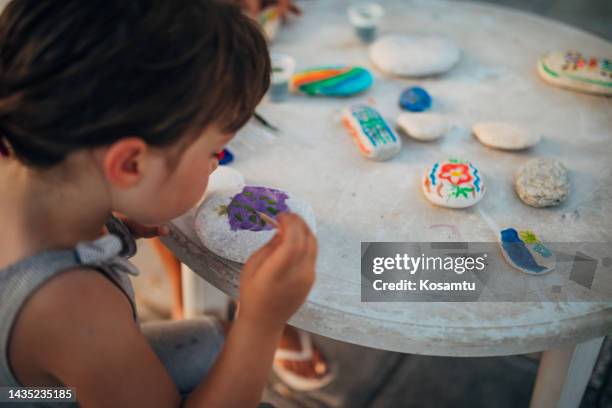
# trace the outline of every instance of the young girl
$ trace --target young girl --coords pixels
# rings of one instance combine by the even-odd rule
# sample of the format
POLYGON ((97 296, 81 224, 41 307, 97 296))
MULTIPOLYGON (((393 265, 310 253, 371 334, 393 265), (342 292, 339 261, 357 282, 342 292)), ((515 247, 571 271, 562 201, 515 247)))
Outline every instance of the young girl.
POLYGON ((254 406, 258 403, 284 324, 303 302, 313 282, 317 247, 315 238, 298 215, 280 214, 278 235, 245 263, 241 278, 239 315, 227 333, 216 320, 202 319, 177 327, 185 340, 173 343, 159 326, 141 330, 137 321, 129 275, 138 273, 125 258, 134 247, 112 212, 118 212, 133 225, 161 225, 192 207, 204 193, 208 177, 217 165, 216 155, 250 116, 269 84, 270 65, 265 41, 253 22, 232 6, 212 0, 47 0, 13 0, 0 16, 0 175, 0 386, 73 386, 80 405, 92 407, 254 406))

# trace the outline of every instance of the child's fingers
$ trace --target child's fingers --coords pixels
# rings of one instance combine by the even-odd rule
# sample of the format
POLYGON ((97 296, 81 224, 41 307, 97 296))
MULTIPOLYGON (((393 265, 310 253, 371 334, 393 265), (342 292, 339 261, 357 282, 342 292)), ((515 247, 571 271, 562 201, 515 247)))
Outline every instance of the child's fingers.
POLYGON ((247 12, 252 18, 256 19, 259 12, 261 8, 261 5, 260 0, 243 0, 243 5, 247 12))
POLYGON ((278 3, 277 10, 278 8, 278 12, 283 18, 289 11, 289 10, 291 2, 290 0, 279 0, 278 3))
POLYGON ((294 5, 292 0, 278 0, 278 10, 279 14, 283 17, 285 17, 290 13, 296 14, 297 15, 301 14, 301 10, 295 4, 294 5))
POLYGON ((310 251, 311 253, 313 249, 316 254, 316 239, 310 228, 303 218, 295 214, 292 214, 295 218, 294 222, 296 223, 296 227, 299 227, 301 230, 301 236, 304 240, 305 249, 306 255, 310 255, 310 251))
POLYGON ((313 260, 313 261, 317 259, 316 258, 318 254, 318 242, 316 238, 312 233, 310 230, 309 233, 307 240, 307 256, 313 260))
POLYGON ((277 234, 265 245, 249 257, 245 264, 243 269, 243 273, 249 274, 255 271, 268 259, 270 255, 276 248, 280 242, 280 238, 278 234, 277 234))
POLYGON ((250 257, 244 267, 243 274, 248 275, 255 272, 264 264, 271 275, 284 274, 295 266, 303 262, 306 256, 313 258, 316 256, 316 240, 303 220, 298 216, 294 214, 280 214, 277 219, 279 225, 278 232, 273 239, 250 257))
POLYGON ((314 283, 315 276, 316 262, 318 250, 318 246, 317 239, 308 226, 303 220, 302 220, 305 237, 305 253, 302 259, 303 266, 302 270, 309 272, 301 275, 303 280, 304 278, 304 282, 310 286, 314 283))
POLYGON ((137 224, 136 226, 135 224, 133 231, 132 231, 136 238, 150 238, 155 237, 159 235, 159 227, 157 226, 146 226, 137 224))
POLYGON ((314 271, 315 267, 318 248, 317 239, 308 225, 304 220, 300 218, 301 223, 305 241, 304 251, 304 255, 302 259, 306 270, 310 270, 314 271))
POLYGON ((305 258, 308 266, 313 272, 312 279, 314 283, 314 275, 316 275, 316 264, 318 252, 318 244, 316 238, 312 235, 311 235, 308 246, 308 250, 306 258, 305 258))
POLYGON ((279 223, 279 232, 280 242, 275 250, 270 255, 268 262, 272 270, 276 273, 284 273, 294 265, 301 262, 306 253, 307 243, 307 237, 304 227, 304 223, 300 217, 294 214, 282 214, 276 219, 279 223))
POLYGON ((284 244, 294 246, 296 250, 301 248, 305 243, 306 236, 304 229, 304 221, 298 215, 291 213, 281 213, 277 218, 278 226, 278 232, 282 239, 284 244))
POLYGON ((296 5, 292 3, 291 4, 289 9, 293 14, 297 15, 301 15, 302 13, 302 12, 301 8, 296 5))
POLYGON ((287 222, 292 222, 285 220, 283 216, 279 216, 277 220, 279 223, 279 227, 274 237, 265 245, 248 258, 245 269, 251 270, 255 270, 259 268, 281 244, 285 239, 285 235, 287 235, 287 222))
POLYGON ((136 238, 150 238, 158 236, 164 236, 169 234, 169 227, 166 225, 159 225, 149 226, 138 223, 128 219, 124 219, 123 221, 126 226, 130 231, 132 235, 136 238))

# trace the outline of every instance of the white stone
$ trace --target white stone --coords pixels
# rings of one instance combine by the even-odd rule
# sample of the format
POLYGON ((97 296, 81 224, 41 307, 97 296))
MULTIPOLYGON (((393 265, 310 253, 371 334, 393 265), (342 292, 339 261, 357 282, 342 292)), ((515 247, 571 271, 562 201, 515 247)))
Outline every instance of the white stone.
POLYGON ((554 206, 563 202, 569 194, 569 180, 566 168, 562 163, 557 160, 549 158, 537 158, 528 162, 520 168, 516 175, 515 186, 518 195, 524 203, 534 207, 541 207, 554 206))
POLYGON ((461 54, 460 49, 445 37, 434 35, 410 35, 392 34, 379 38, 370 48, 370 58, 377 67, 386 72, 393 75, 415 77, 438 75, 448 71, 459 61, 461 54))
MULTIPOLYGON (((276 233, 276 229, 258 231, 242 230, 231 231, 227 214, 220 215, 220 207, 229 205, 233 196, 242 190, 232 192, 225 190, 208 195, 196 213, 194 226, 196 234, 204 246, 219 256, 236 262, 243 263, 255 252, 267 243, 276 233)), ((316 225, 314 213, 309 203, 288 193, 289 198, 285 201, 290 210, 302 217, 314 233, 316 229, 316 225)))
POLYGON ((351 135, 360 153, 367 158, 380 161, 389 159, 397 154, 401 149, 401 140, 395 133, 392 128, 380 114, 374 109, 365 105, 355 105, 346 108, 343 112, 342 122, 351 135))
POLYGON ((494 122, 481 122, 473 125, 473 132, 477 139, 483 144, 490 147, 505 150, 522 150, 536 145, 541 139, 540 135, 534 133, 514 123, 496 121, 494 122))
POLYGON ((467 161, 454 159, 438 161, 428 168, 427 168, 423 175, 421 184, 423 192, 428 200, 434 204, 445 207, 452 208, 463 208, 473 206, 483 198, 485 191, 484 181, 481 173, 474 165, 467 161))
POLYGON ((537 68, 540 77, 550 84, 571 90, 604 95, 612 95, 612 64, 611 59, 587 57, 576 51, 568 52, 554 52, 544 55, 538 59, 537 68))
POLYGON ((420 141, 432 141, 440 138, 448 131, 449 127, 447 119, 442 115, 435 113, 413 113, 405 112, 398 116, 396 121, 399 128, 410 137, 420 141))

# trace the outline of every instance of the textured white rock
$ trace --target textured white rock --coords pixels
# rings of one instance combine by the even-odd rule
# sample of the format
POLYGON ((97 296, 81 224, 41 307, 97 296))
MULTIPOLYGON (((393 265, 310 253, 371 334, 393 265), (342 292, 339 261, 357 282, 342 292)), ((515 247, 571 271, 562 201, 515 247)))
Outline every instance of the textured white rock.
POLYGON ((528 162, 519 169, 516 176, 515 187, 518 195, 524 203, 534 207, 541 207, 554 206, 563 202, 567 197, 569 193, 569 180, 566 168, 562 163, 557 160, 549 158, 538 158, 528 162))
POLYGON ((379 38, 370 48, 370 58, 376 66, 387 73, 400 76, 418 77, 442 74, 450 69, 459 61, 461 54, 460 49, 445 37, 434 35, 413 35, 392 34, 379 38))
POLYGON ((448 131, 449 127, 447 119, 442 115, 435 113, 414 113, 404 112, 399 115, 396 121, 399 128, 410 137, 420 141, 432 141, 440 138, 448 131))
POLYGON ((490 147, 505 150, 522 150, 536 145, 541 139, 540 135, 535 134, 524 128, 516 124, 507 122, 496 121, 494 122, 481 122, 474 124, 472 130, 477 139, 483 144, 490 147))
MULTIPOLYGON (((225 190, 208 195, 196 213, 194 227, 197 235, 204 246, 214 253, 224 258, 237 262, 243 263, 255 252, 269 241, 276 233, 276 229, 258 231, 240 230, 232 231, 229 223, 227 214, 220 214, 220 207, 230 204, 232 197, 241 190, 232 192, 225 190)), ((299 214, 306 222, 314 233, 316 230, 314 213, 309 203, 288 193, 289 197, 286 202, 291 212, 299 214)))

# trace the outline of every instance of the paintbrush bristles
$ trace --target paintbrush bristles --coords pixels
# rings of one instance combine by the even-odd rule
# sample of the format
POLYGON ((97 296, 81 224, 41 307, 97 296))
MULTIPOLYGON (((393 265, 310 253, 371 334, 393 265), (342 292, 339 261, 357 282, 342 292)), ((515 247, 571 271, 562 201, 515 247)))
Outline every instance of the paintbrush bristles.
POLYGON ((279 226, 277 221, 271 217, 266 214, 262 212, 257 211, 258 215, 268 224, 272 226, 274 228, 278 228, 279 226))

